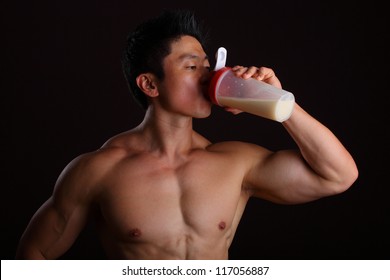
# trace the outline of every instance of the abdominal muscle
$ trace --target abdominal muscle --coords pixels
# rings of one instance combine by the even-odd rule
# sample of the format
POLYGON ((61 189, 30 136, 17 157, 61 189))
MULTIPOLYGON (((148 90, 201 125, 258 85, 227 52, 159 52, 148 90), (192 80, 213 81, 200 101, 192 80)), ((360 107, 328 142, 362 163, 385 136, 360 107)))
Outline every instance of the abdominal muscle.
POLYGON ((161 260, 179 260, 190 259, 194 260, 199 259, 228 259, 228 250, 230 242, 226 236, 220 236, 220 238, 204 238, 192 231, 185 233, 178 232, 170 237, 151 240, 142 240, 142 237, 136 237, 141 240, 124 242, 126 241, 119 242, 115 239, 103 236, 102 241, 107 254, 108 258, 115 259, 152 260, 150 259, 161 260))
POLYGON ((109 258, 112 259, 228 259, 228 250, 232 240, 236 226, 233 216, 229 217, 224 213, 219 213, 218 217, 212 213, 208 214, 203 213, 202 209, 198 209, 199 216, 195 213, 191 213, 192 217, 186 217, 186 213, 179 211, 180 207, 160 207, 158 202, 147 211, 142 211, 137 215, 122 215, 122 221, 113 219, 109 222, 105 221, 100 226, 101 240, 109 258))

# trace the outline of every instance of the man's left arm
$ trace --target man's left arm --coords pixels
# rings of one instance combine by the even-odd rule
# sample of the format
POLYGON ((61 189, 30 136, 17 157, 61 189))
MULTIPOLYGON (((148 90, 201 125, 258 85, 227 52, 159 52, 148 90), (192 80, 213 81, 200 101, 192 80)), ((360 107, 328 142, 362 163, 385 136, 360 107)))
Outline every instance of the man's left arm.
POLYGON ((322 180, 324 187, 334 188, 337 193, 345 190, 350 187, 357 178, 358 172, 354 159, 343 145, 333 133, 329 129, 307 113, 296 103, 292 116, 287 121, 283 122, 283 125, 294 140, 298 146, 301 154, 304 159, 311 168, 322 180))
MULTIPOLYGON (((348 189, 357 179, 358 171, 354 160, 350 154, 335 135, 325 126, 305 111, 296 103, 294 110, 290 118, 282 123, 283 125, 296 143, 299 149, 298 151, 281 151, 265 153, 259 149, 254 149, 248 158, 251 164, 243 186, 252 192, 252 195, 281 203, 299 203, 306 202, 323 197, 340 193, 348 189)), ((236 75, 245 78, 251 77, 268 83, 281 89, 281 84, 272 69, 264 67, 245 67, 237 66, 233 68, 236 75)))
POLYGON ((245 153, 249 163, 248 172, 244 180, 243 187, 249 191, 251 196, 262 198, 276 203, 289 204, 303 203, 344 192, 357 180, 358 172, 355 162, 350 154, 331 131, 303 110, 297 103, 293 113, 289 119, 282 123, 298 146, 299 150, 282 150, 274 152, 266 152, 259 148, 251 148, 252 152, 245 153))

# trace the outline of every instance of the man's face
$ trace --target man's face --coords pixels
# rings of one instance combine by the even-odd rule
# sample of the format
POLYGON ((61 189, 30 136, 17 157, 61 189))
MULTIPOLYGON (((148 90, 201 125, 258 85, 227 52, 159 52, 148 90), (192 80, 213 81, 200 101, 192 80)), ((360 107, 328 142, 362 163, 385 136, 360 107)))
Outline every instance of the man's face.
POLYGON ((183 36, 178 41, 174 41, 171 46, 171 53, 163 60, 163 67, 165 75, 164 79, 157 84, 159 92, 159 100, 162 107, 169 111, 193 117, 200 118, 209 116, 211 112, 211 104, 205 97, 210 75, 210 65, 207 56, 198 40, 190 36, 183 36))

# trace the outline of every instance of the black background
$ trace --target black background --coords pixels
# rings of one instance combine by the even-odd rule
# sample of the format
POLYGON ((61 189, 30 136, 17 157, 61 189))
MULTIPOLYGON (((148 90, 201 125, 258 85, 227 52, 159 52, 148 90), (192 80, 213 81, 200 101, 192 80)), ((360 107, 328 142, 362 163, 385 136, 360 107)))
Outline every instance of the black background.
MULTIPOLYGON (((264 65, 274 69, 286 90, 293 92, 298 103, 332 130, 349 150, 356 160, 360 174, 355 184, 345 193, 303 205, 283 206, 256 199, 250 200, 230 250, 230 259, 389 259, 389 236, 389 126, 388 47, 386 43, 389 31, 386 9, 373 1, 358 3, 319 1, 237 1, 233 2, 201 1, 184 3, 184 1, 50 1, 10 1, 1 4, 1 114, 1 259, 12 259, 19 239, 32 215, 50 195, 57 177, 67 163, 79 154, 97 149, 110 137, 137 125, 143 119, 143 112, 135 103, 129 93, 121 70, 120 59, 126 36, 138 23, 161 12, 162 8, 191 8, 205 21, 211 34, 208 52, 212 60, 217 47, 224 46, 228 51, 227 65, 264 65)), ((194 121, 194 128, 212 141, 239 140, 256 143, 273 150, 296 147, 280 124, 244 113, 235 117, 214 106, 212 117, 194 121)), ((105 258, 91 224, 89 225, 63 259, 100 259, 105 258)))

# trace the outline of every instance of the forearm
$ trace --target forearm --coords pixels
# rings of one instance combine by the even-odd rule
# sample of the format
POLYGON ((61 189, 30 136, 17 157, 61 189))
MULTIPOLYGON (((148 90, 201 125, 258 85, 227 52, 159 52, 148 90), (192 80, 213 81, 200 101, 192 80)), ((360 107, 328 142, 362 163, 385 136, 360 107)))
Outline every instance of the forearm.
POLYGON ((329 129, 305 112, 300 106, 296 104, 294 111, 290 118, 286 121, 283 124, 300 149, 302 156, 315 173, 327 182, 335 184, 340 187, 348 188, 357 178, 357 169, 354 161, 351 155, 333 133, 329 129))
POLYGON ((16 259, 28 259, 35 260, 54 259, 61 255, 65 250, 59 250, 59 240, 62 239, 60 233, 53 231, 51 226, 48 226, 48 221, 42 219, 38 220, 35 216, 32 221, 27 228, 22 237, 19 243, 16 254, 16 259))
POLYGON ((61 212, 54 206, 52 197, 34 214, 20 241, 16 256, 19 259, 56 259, 66 252, 71 246, 77 237, 85 221, 85 215, 79 214, 65 214, 61 212), (71 219, 72 216, 76 218, 71 219))
POLYGON ((21 243, 18 247, 16 254, 15 259, 20 260, 43 260, 47 259, 37 247, 25 245, 26 244, 21 243))

